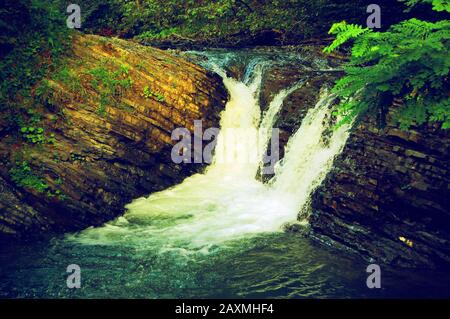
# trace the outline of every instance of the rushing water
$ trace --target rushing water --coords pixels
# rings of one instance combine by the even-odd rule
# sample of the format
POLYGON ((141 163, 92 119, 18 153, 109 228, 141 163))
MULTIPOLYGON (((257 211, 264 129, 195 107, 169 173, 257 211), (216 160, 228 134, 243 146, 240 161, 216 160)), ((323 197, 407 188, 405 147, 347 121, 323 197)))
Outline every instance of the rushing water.
POLYGON ((249 66, 242 82, 226 76, 226 72, 213 62, 211 66, 221 77, 230 94, 230 99, 221 115, 221 131, 218 137, 214 159, 205 173, 192 176, 179 185, 147 197, 137 199, 127 206, 127 213, 119 219, 100 228, 89 229, 69 239, 86 245, 99 244, 132 243, 152 242, 157 237, 165 249, 179 249, 200 248, 207 251, 211 246, 266 232, 280 232, 284 224, 295 221, 299 212, 306 203, 313 189, 319 185, 331 167, 333 159, 342 149, 348 136, 347 127, 343 126, 333 133, 327 146, 322 141, 322 134, 327 127, 324 118, 330 111, 329 106, 334 97, 325 91, 317 104, 309 110, 300 128, 287 144, 285 159, 276 167, 275 177, 268 184, 264 184, 256 178, 263 154, 271 136, 273 124, 284 99, 303 84, 301 82, 283 90, 277 94, 266 112, 261 115, 258 98, 265 62, 252 63, 249 66))
MULTIPOLYGON (((332 166, 334 157, 342 150, 348 136, 348 127, 344 126, 333 132, 326 145, 321 137, 327 128, 325 120, 334 97, 324 89, 318 103, 310 108, 299 129, 289 140, 284 159, 276 166, 274 178, 264 185, 256 178, 263 154, 270 140, 271 130, 284 99, 304 84, 302 80, 280 91, 262 115, 260 109, 258 96, 267 60, 258 58, 250 61, 241 81, 229 78, 221 67, 227 60, 225 56, 211 56, 207 66, 221 75, 231 97, 221 116, 221 127, 213 162, 204 173, 191 176, 175 187, 135 200, 129 204, 125 215, 99 228, 92 228, 50 242, 6 249, 1 252, 1 274, 0 297, 135 297, 144 298, 205 297, 368 297, 412 295, 415 285, 420 287, 420 280, 399 284, 399 274, 387 273, 384 289, 377 291, 368 290, 365 283, 365 264, 358 259, 350 258, 314 245, 306 239, 292 234, 283 233, 283 225, 296 220, 299 212, 307 208, 309 196, 322 181, 332 166), (70 290, 65 285, 65 271, 68 264, 78 264, 82 270, 82 289, 70 290)), ((419 288, 418 294, 427 292, 419 288)))

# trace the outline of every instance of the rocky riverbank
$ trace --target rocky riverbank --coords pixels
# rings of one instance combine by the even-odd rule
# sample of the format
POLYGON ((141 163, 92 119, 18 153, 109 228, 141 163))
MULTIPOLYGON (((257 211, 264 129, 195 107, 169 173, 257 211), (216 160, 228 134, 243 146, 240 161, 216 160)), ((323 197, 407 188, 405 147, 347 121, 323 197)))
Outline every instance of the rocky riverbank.
POLYGON ((171 131, 178 126, 193 130, 193 120, 203 119, 205 125, 218 127, 219 113, 223 108, 227 99, 227 93, 220 78, 198 66, 160 50, 117 39, 80 35, 74 38, 73 50, 65 60, 65 64, 34 91, 35 100, 40 99, 39 106, 19 121, 19 127, 11 127, 5 122, 0 130, 0 156, 2 163, 0 170, 0 237, 26 238, 82 229, 89 226, 98 225, 123 213, 125 204, 137 197, 170 187, 203 167, 196 165, 177 165, 170 158, 170 149, 175 142, 171 140, 171 131))
MULTIPOLYGON (((368 261, 391 266, 423 268, 446 268, 450 262, 450 201, 450 161, 450 133, 435 126, 413 127, 406 131, 400 130, 392 117, 395 107, 391 107, 391 112, 382 120, 375 115, 368 115, 354 127, 343 151, 336 159, 334 167, 322 185, 314 192, 308 214, 303 213, 299 218, 309 220, 309 227, 306 231, 295 226, 293 230, 301 231, 324 244, 360 255, 368 261)), ((339 72, 317 72, 318 68, 309 63, 314 60, 328 68, 339 69, 340 57, 324 57, 318 48, 309 48, 307 56, 311 57, 310 62, 288 65, 274 65, 265 71, 260 97, 263 110, 276 93, 302 79, 305 83, 285 99, 278 118, 274 126, 280 128, 280 149, 282 158, 286 143, 299 127, 307 111, 318 101, 321 87, 331 87, 339 72)), ((232 69, 231 73, 239 79, 239 68, 232 69)), ((270 176, 263 176, 267 181, 270 176)))
MULTIPOLYGON (((302 220, 306 218, 309 222, 308 235, 322 243, 358 254, 368 261, 400 267, 434 268, 447 267, 450 262, 450 165, 450 133, 435 126, 414 127, 406 131, 400 130, 392 117, 395 107, 391 107, 391 112, 382 121, 375 115, 369 115, 354 127, 344 150, 336 159, 334 167, 322 185, 314 192, 308 215, 299 216, 302 220)), ((311 72, 297 65, 270 68, 265 76, 261 97, 263 106, 280 89, 305 78, 305 84, 286 98, 275 126, 280 128, 281 158, 287 141, 298 128, 308 109, 317 102, 321 87, 330 87, 339 74, 311 72)), ((339 59, 322 57, 318 51, 314 56, 325 60, 330 67, 338 68, 339 59)))
POLYGON ((448 131, 429 126, 415 127, 403 132, 390 119, 387 126, 381 128, 373 118, 367 118, 362 124, 358 125, 352 133, 342 154, 336 159, 334 168, 320 188, 314 194, 311 208, 312 213, 309 219, 313 236, 330 245, 352 250, 371 262, 407 267, 421 267, 432 268, 447 267, 450 262, 450 161, 450 135, 448 131))

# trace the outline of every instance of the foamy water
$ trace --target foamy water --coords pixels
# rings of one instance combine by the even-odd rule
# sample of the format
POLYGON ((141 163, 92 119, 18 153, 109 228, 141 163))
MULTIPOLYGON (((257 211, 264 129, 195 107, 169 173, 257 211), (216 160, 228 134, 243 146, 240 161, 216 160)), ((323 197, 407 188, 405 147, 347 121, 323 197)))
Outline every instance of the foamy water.
POLYGON ((255 178, 264 152, 270 140, 271 131, 285 98, 303 85, 303 80, 277 93, 266 111, 262 116, 258 99, 265 64, 254 63, 246 72, 242 83, 227 76, 225 72, 216 65, 212 67, 223 79, 224 84, 230 93, 230 99, 221 115, 221 130, 218 138, 213 162, 203 174, 197 174, 186 179, 182 183, 171 188, 136 200, 126 206, 127 210, 125 215, 99 228, 90 228, 68 239, 87 244, 105 244, 156 245, 172 249, 205 249, 231 240, 266 232, 279 232, 286 223, 295 221, 299 212, 307 205, 310 195, 322 181, 332 166, 333 158, 340 153, 348 137, 347 127, 343 126, 332 134, 329 145, 324 145, 321 138, 323 133, 327 128, 324 119, 329 112, 329 107, 333 100, 333 96, 323 90, 319 102, 309 110, 300 127, 289 141, 283 161, 277 165, 275 177, 266 185, 255 178), (242 161, 242 154, 256 154, 252 160, 242 161))

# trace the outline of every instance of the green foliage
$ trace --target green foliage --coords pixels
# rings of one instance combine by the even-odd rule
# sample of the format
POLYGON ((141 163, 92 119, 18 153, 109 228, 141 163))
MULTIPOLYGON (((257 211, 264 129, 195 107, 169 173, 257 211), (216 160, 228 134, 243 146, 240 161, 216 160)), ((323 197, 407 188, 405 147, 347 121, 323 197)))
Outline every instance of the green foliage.
MULTIPOLYGON (((0 9, 0 110, 7 121, 7 129, 12 132, 16 132, 28 143, 35 145, 54 144, 56 140, 53 134, 46 136, 44 132, 44 126, 42 122, 42 116, 46 100, 51 93, 49 81, 42 79, 59 66, 65 51, 69 48, 71 33, 65 24, 66 13, 58 7, 60 0, 4 0, 0 9)), ((50 197, 63 196, 60 191, 53 191, 44 180, 34 173, 26 161, 20 161, 10 171, 12 180, 18 185, 25 188, 34 189, 50 197)), ((28 145, 24 144, 22 149, 28 149, 28 145)))
POLYGON ((21 127, 20 131, 24 139, 29 142, 35 144, 43 144, 45 141, 44 133, 44 129, 39 127, 40 128, 30 127, 21 127))
POLYGON ((106 106, 111 105, 118 105, 118 100, 125 90, 131 88, 133 82, 129 74, 128 68, 124 65, 120 65, 118 68, 112 65, 108 65, 108 61, 104 61, 97 67, 88 71, 88 74, 92 76, 91 84, 94 89, 99 92, 99 107, 97 111, 99 115, 104 116, 106 115, 106 106), (113 71, 110 70, 112 67, 113 71))
POLYGON ((351 39, 355 39, 367 32, 371 31, 371 29, 365 28, 361 26, 353 24, 347 24, 346 21, 341 21, 343 22, 333 24, 329 32, 329 34, 337 35, 333 43, 324 49, 324 52, 330 53, 346 42, 351 39))
MULTIPOLYGON (((115 0, 107 1, 93 0, 84 6, 84 16, 89 29, 103 34, 112 33, 127 37, 137 36, 138 40, 159 40, 163 39, 200 40, 211 43, 220 44, 222 39, 228 39, 234 36, 240 37, 257 35, 260 31, 271 30, 280 35, 281 41, 292 39, 299 39, 326 34, 326 23, 335 16, 345 16, 350 20, 356 22, 364 15, 368 0, 354 0, 349 3, 338 0, 202 0, 115 0)), ((390 0, 378 0, 380 2, 389 4, 390 0)), ((393 6, 387 6, 389 10, 393 6)))
POLYGON ((142 97, 143 96, 147 98, 154 98, 158 101, 160 102, 164 102, 165 101, 165 97, 162 94, 158 93, 154 93, 154 92, 150 90, 149 86, 145 86, 143 89, 142 97))
POLYGON ((140 40, 146 40, 159 39, 163 39, 168 37, 174 34, 177 34, 178 30, 178 28, 171 28, 167 29, 164 29, 156 33, 153 31, 146 31, 138 35, 136 38, 140 40))
POLYGON ((40 101, 46 101, 48 98, 51 91, 51 87, 50 83, 47 79, 43 79, 36 85, 34 93, 36 98, 40 101))
MULTIPOLYGON (((349 122, 365 111, 380 108, 385 108, 382 97, 396 97, 402 99, 403 105, 395 114, 395 118, 403 129, 407 129, 412 125, 420 125, 426 122, 441 122, 443 128, 450 128, 449 87, 449 81, 448 77, 450 62, 448 57, 450 34, 450 21, 427 22, 413 18, 394 25, 386 32, 376 32, 370 29, 355 25, 342 22, 334 24, 329 33, 336 35, 335 41, 323 51, 331 52, 350 40, 354 40, 352 49, 350 62, 346 64, 345 71, 346 75, 335 83, 334 90, 342 100, 336 112, 343 117, 341 124, 349 122)), ((434 1, 433 4, 439 8, 446 1, 434 1)))
POLYGON ((41 114, 33 109, 28 109, 27 112, 26 112, 29 117, 30 122, 34 124, 36 124, 40 122, 41 120, 41 114))
POLYGON ((86 161, 86 157, 84 155, 75 153, 70 153, 70 158, 72 162, 82 162, 86 161))
POLYGON ((69 34, 68 29, 65 25, 65 15, 57 7, 58 1, 28 0, 6 0, 0 11, 1 22, 0 27, 0 55, 1 59, 0 64, 0 107, 13 109, 18 108, 17 101, 30 96, 30 88, 45 75, 66 49, 69 42, 69 34))
MULTIPOLYGON (((61 66, 58 71, 53 75, 53 79, 57 82, 62 84, 68 89, 72 92, 79 94, 85 95, 86 93, 84 90, 84 88, 81 83, 80 79, 76 73, 66 65, 61 66)), ((47 80, 47 87, 44 86, 45 89, 50 89, 50 88, 47 80)))
POLYGON ((28 142, 34 144, 45 144, 43 143, 51 144, 55 144, 56 140, 55 138, 55 134, 51 133, 49 137, 45 137, 44 130, 42 127, 24 126, 20 128, 20 134, 21 132, 23 138, 28 142))
POLYGON ((450 12, 450 1, 448 0, 400 0, 405 2, 408 6, 414 6, 418 4, 419 3, 427 3, 432 4, 433 8, 433 10, 438 11, 445 11, 450 12))
POLYGON ((16 163, 16 166, 11 169, 10 172, 11 179, 19 186, 25 188, 36 190, 37 192, 42 193, 47 192, 50 186, 41 178, 35 175, 32 171, 31 167, 27 161, 24 161, 20 163, 16 163))
POLYGON ((50 144, 54 145, 56 142, 55 134, 53 133, 51 133, 49 137, 46 138, 46 142, 49 144, 50 144))
MULTIPOLYGON (((15 166, 9 170, 10 176, 13 182, 18 186, 26 189, 30 189, 35 191, 39 193, 45 193, 48 198, 52 198, 56 197, 60 200, 65 200, 66 196, 58 189, 54 189, 33 171, 30 165, 27 161, 20 161, 22 162, 17 162, 15 166)), ((62 178, 58 178, 55 182, 57 186, 63 184, 62 178)))
POLYGON ((147 98, 151 98, 153 95, 153 94, 149 88, 150 87, 146 86, 143 89, 143 96, 147 98))

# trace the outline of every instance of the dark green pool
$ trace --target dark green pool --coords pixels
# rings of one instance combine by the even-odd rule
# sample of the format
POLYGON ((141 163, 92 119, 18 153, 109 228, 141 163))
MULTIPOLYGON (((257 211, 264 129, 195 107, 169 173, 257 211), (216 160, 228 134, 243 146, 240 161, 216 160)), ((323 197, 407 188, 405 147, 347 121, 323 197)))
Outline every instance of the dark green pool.
POLYGON ((5 298, 235 298, 364 298, 399 297, 450 297, 449 277, 436 273, 421 273, 410 271, 395 271, 382 269, 382 289, 370 289, 366 287, 367 263, 318 246, 303 238, 290 234, 262 234, 253 238, 229 242, 224 246, 210 247, 208 251, 161 250, 157 247, 140 247, 101 245, 84 245, 60 240, 23 246, 2 247, 0 254, 0 297, 5 298), (81 268, 81 289, 69 289, 66 285, 66 267, 70 264, 78 264, 81 268))

